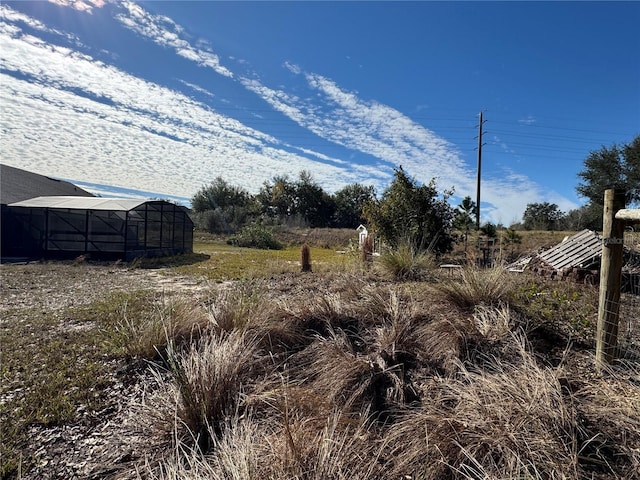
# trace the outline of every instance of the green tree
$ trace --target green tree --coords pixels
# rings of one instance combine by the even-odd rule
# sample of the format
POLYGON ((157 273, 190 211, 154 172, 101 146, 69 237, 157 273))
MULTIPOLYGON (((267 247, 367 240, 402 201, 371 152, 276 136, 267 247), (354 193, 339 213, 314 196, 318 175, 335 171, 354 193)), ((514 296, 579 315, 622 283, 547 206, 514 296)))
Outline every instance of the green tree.
POLYGON ((498 229, 496 225, 490 222, 487 222, 481 226, 480 231, 482 234, 490 238, 497 238, 498 234, 498 229))
POLYGON ((454 227, 464 232, 464 243, 465 251, 467 250, 468 236, 469 232, 475 221, 474 218, 477 212, 476 203, 472 201, 470 196, 466 196, 458 206, 455 212, 454 227))
POLYGON ((440 198, 436 189, 434 179, 429 184, 418 185, 416 181, 408 176, 401 166, 395 172, 393 181, 383 193, 381 199, 370 202, 365 208, 364 215, 372 229, 380 236, 383 241, 393 248, 407 243, 419 251, 429 250, 435 253, 442 253, 452 250, 453 238, 450 232, 454 217, 453 210, 447 202, 448 194, 440 198))
POLYGON ((522 236, 518 232, 512 228, 509 228, 503 231, 503 244, 506 246, 510 246, 509 259, 510 261, 514 260, 514 248, 516 244, 521 244, 522 240, 522 236))
POLYGON ((604 191, 609 188, 626 189, 627 204, 632 204, 640 202, 640 134, 630 143, 622 146, 614 145, 608 148, 604 146, 599 150, 590 152, 584 163, 585 168, 577 175, 583 180, 576 188, 577 192, 588 199, 592 204, 603 205, 604 191))
POLYGON ((218 176, 207 186, 203 186, 191 199, 192 208, 194 212, 199 212, 232 206, 245 206, 251 201, 251 195, 245 190, 240 187, 231 185, 220 176, 218 176))
POLYGON ((334 212, 334 203, 332 197, 325 192, 313 179, 310 173, 306 171, 301 171, 297 180, 293 181, 287 176, 276 176, 270 181, 265 182, 257 196, 257 200, 261 207, 262 213, 283 223, 293 223, 314 227, 325 227, 329 225, 334 212))
POLYGON ((558 205, 545 202, 543 203, 532 203, 528 204, 523 215, 523 222, 525 230, 556 230, 558 227, 558 223, 564 214, 559 209, 558 205))
POLYGON ((589 202, 588 204, 569 211, 564 215, 560 221, 560 228, 564 230, 572 230, 576 231, 584 229, 599 230, 602 228, 602 224, 603 206, 589 202))
POLYGON ((367 222, 363 215, 363 209, 367 204, 375 199, 375 189, 372 185, 367 187, 357 183, 343 187, 333 195, 333 199, 335 206, 335 210, 332 222, 333 226, 340 228, 356 228, 361 224, 367 222))
POLYGON ((257 196, 258 201, 261 206, 262 213, 270 217, 282 220, 297 213, 296 206, 296 186, 287 175, 274 176, 271 181, 266 181, 257 196))
POLYGON ((233 233, 251 221, 257 215, 258 211, 254 197, 241 187, 233 186, 219 176, 211 182, 208 186, 204 186, 192 197, 191 202, 194 222, 198 228, 214 233, 233 233))
POLYGON ((301 215, 308 226, 313 228, 330 226, 329 225, 334 212, 334 205, 333 200, 313 179, 311 174, 307 171, 300 171, 298 181, 296 182, 295 199, 297 212, 301 215))

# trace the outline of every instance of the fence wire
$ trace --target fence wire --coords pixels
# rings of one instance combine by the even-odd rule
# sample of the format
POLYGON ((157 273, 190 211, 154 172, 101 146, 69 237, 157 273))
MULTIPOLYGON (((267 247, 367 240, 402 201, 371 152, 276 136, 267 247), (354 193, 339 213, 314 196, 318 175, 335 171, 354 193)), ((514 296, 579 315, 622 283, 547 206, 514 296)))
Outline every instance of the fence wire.
POLYGON ((640 224, 633 227, 627 227, 624 236, 625 253, 622 280, 620 300, 618 337, 623 356, 625 356, 625 352, 634 356, 640 355, 640 224))

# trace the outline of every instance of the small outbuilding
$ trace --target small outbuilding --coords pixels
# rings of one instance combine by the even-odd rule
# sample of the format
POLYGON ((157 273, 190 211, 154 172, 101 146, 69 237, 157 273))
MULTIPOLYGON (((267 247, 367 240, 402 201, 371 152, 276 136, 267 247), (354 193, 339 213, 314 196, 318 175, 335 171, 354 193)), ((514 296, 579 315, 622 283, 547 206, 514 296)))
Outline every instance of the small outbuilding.
POLYGON ((359 238, 359 246, 362 246, 369 234, 367 229, 364 225, 360 224, 357 228, 356 231, 358 232, 359 238))
POLYGON ((123 199, 70 196, 42 196, 8 204, 2 210, 2 256, 39 258, 68 257, 88 254, 95 258, 118 258, 129 260, 138 257, 162 256, 193 252, 193 223, 185 207, 161 200, 123 199))

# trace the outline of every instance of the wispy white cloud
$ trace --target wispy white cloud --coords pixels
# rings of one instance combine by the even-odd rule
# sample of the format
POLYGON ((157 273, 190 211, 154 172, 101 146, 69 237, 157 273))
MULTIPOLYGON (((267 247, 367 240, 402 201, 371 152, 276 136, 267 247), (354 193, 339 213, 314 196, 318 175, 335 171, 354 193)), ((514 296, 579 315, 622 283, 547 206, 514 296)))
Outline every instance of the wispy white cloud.
POLYGON ((535 124, 537 120, 534 116, 530 115, 527 115, 529 116, 519 119, 518 121, 520 124, 529 125, 535 124))
POLYGON ((505 153, 511 154, 515 154, 517 152, 513 149, 505 142, 499 137, 497 135, 493 135, 492 137, 494 144, 498 145, 505 153))
POLYGON ((206 89, 198 85, 179 79, 180 83, 181 83, 195 91, 201 93, 210 97, 216 97, 213 93, 206 89))
MULTIPOLYGON (((546 190, 526 176, 504 168, 502 177, 493 177, 482 180, 481 192, 482 216, 487 221, 509 225, 513 223, 522 221, 522 215, 528 204, 544 202, 556 203, 562 211, 567 211, 578 206, 574 203, 555 192, 546 190)), ((475 200, 475 196, 471 197, 475 200)))
MULTIPOLYGON (((308 72, 289 61, 283 65, 293 76, 295 89, 284 86, 273 88, 254 77, 243 77, 225 67, 205 41, 190 41, 183 28, 167 17, 154 16, 135 3, 126 0, 116 19, 124 26, 181 57, 238 82, 309 133, 347 149, 354 156, 348 161, 308 147, 306 142, 287 142, 224 115, 187 95, 134 76, 67 46, 56 46, 21 30, 52 33, 67 40, 65 44, 79 45, 79 40, 65 32, 55 31, 29 17, 0 4, 0 61, 3 66, 0 94, 3 113, 0 117, 0 145, 5 163, 54 176, 187 198, 218 174, 254 192, 276 173, 295 177, 300 170, 309 170, 324 188, 332 192, 349 183, 373 184, 380 192, 392 178, 392 168, 401 165, 423 183, 436 176, 440 189, 455 187, 457 196, 475 196, 475 172, 468 166, 455 145, 395 109, 374 100, 366 100, 324 76, 308 72)), ((508 224, 522 214, 526 204, 556 197, 525 177, 508 171, 501 177, 483 179, 483 218, 508 224)), ((179 79, 190 90, 210 96, 214 94, 192 82, 179 79)), ((235 63, 246 66, 240 59, 235 63)))
POLYGON ((179 55, 202 66, 210 68, 219 74, 228 77, 233 77, 232 71, 221 65, 218 55, 207 49, 192 46, 184 37, 184 30, 169 18, 151 14, 133 2, 126 1, 121 4, 127 12, 117 16, 120 22, 126 27, 164 47, 173 49, 179 55))
MULTIPOLYGON (((440 136, 418 124, 397 110, 377 102, 363 100, 356 94, 342 89, 332 81, 319 75, 302 72, 299 68, 288 64, 287 68, 296 75, 304 75, 311 92, 309 96, 291 95, 284 91, 272 89, 253 79, 241 79, 246 87, 259 95, 276 109, 319 136, 353 150, 368 154, 379 159, 380 163, 368 166, 372 178, 380 182, 382 172, 386 173, 388 183, 390 167, 401 165, 419 180, 425 182, 435 177, 441 189, 455 187, 457 199, 468 195, 475 199, 477 174, 462 160, 456 147, 440 136)), ((528 204, 543 201, 552 201, 565 209, 576 208, 575 204, 554 192, 548 192, 527 177, 505 169, 501 175, 485 176, 482 181, 482 220, 509 224, 521 220, 522 213, 528 204)), ((510 147, 496 136, 493 140, 506 152, 514 153, 510 147)))
MULTIPOLYGON (((393 167, 401 165, 420 181, 427 181, 435 177, 444 189, 453 185, 466 187, 471 185, 470 174, 455 146, 393 108, 374 101, 365 101, 352 92, 341 89, 336 83, 318 74, 303 73, 311 94, 304 98, 271 88, 254 79, 242 78, 243 84, 266 101, 275 109, 320 137, 345 147, 377 158, 386 173, 393 167)), ((287 63, 286 68, 297 75, 303 72, 297 67, 287 63)))
POLYGON ((105 1, 101 0, 49 0, 50 3, 56 4, 61 6, 70 7, 80 11, 91 13, 94 8, 100 8, 105 5, 105 1))
POLYGON ((5 163, 59 177, 189 197, 199 188, 217 175, 222 175, 230 181, 256 191, 263 181, 277 173, 287 173, 293 176, 303 169, 310 170, 329 188, 340 188, 351 177, 335 166, 313 160, 284 148, 277 139, 220 114, 182 94, 135 77, 80 53, 51 45, 23 34, 16 28, 0 30, 0 60, 4 69, 0 83, 0 103, 4 107, 0 119, 0 142, 5 163))
POLYGON ((21 27, 26 27, 33 30, 55 35, 63 38, 76 44, 80 44, 79 39, 73 34, 49 27, 43 23, 29 16, 10 8, 6 5, 0 4, 0 31, 9 35, 14 35, 21 32, 21 27))
POLYGON ((284 65, 288 70, 297 75, 301 74, 302 72, 301 68, 298 66, 289 62, 285 62, 284 65))

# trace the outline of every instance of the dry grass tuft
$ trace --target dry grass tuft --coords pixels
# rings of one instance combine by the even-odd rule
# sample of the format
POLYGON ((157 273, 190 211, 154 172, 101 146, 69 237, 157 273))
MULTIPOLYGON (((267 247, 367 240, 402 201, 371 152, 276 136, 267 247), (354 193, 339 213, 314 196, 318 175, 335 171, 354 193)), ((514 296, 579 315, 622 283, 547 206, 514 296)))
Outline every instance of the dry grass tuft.
POLYGON ((357 295, 354 295, 351 304, 355 314, 360 320, 363 325, 369 327, 379 325, 411 314, 411 307, 402 298, 398 290, 393 288, 366 285, 361 288, 357 295))
POLYGON ((138 357, 149 360, 166 359, 167 344, 171 343, 176 347, 180 347, 198 339, 207 328, 209 321, 200 305, 181 297, 169 298, 162 296, 159 303, 155 305, 153 311, 149 317, 129 316, 127 303, 123 304, 121 312, 121 320, 115 331, 113 341, 123 345, 126 355, 131 358, 138 357))
MULTIPOLYGON (((102 445, 108 460, 92 458, 94 469, 84 477, 104 475, 105 464, 124 477, 137 469, 140 478, 185 479, 397 480, 420 479, 575 479, 636 478, 640 467, 640 367, 630 359, 598 378, 586 352, 566 335, 557 341, 549 335, 575 330, 591 314, 590 291, 559 283, 536 282, 524 276, 514 278, 503 272, 469 270, 440 284, 410 281, 392 285, 369 271, 360 277, 338 274, 290 272, 278 277, 222 284, 206 298, 169 299, 153 294, 118 296, 94 306, 77 318, 116 321, 121 298, 128 302, 119 332, 127 337, 129 351, 152 356, 161 352, 168 369, 153 365, 155 377, 140 369, 128 369, 141 379, 122 378, 132 384, 135 395, 109 401, 125 407, 108 418, 108 435, 115 437, 102 445), (136 431, 130 436, 126 419, 137 418, 136 431), (118 459, 132 458, 123 466, 118 459)), ((57 317, 39 326, 48 339, 60 333, 57 317)), ((4 420, 20 414, 21 398, 17 399, 0 413, 4 420)), ((76 340, 78 347, 101 343, 81 329, 76 340)), ((75 383, 60 389, 60 402, 71 392, 94 383, 75 383)), ((5 376, 15 375, 31 358, 19 357, 5 376)), ((21 336, 3 332, 4 340, 28 338, 39 331, 26 328, 21 336)), ((90 358, 83 350, 70 350, 59 359, 90 358)), ((93 445, 76 442, 80 455, 93 455, 93 445)), ((23 319, 12 313, 15 323, 37 320, 40 309, 23 319)), ((2 400, 23 394, 15 388, 4 392, 2 400)), ((25 424, 25 441, 36 430, 25 424)), ((57 342, 46 349, 47 356, 59 349, 57 342)), ((50 426, 36 440, 46 442, 50 426)), ((27 478, 44 478, 40 469, 27 478)), ((48 397, 28 399, 34 406, 48 397)), ((78 363, 57 372, 73 372, 78 363)), ((55 470, 56 478, 69 478, 55 470)))
POLYGON ((376 357, 359 354, 355 349, 347 335, 341 331, 335 331, 327 338, 319 338, 303 351, 292 359, 296 366, 294 373, 297 378, 304 378, 316 395, 327 400, 332 404, 347 411, 358 411, 371 405, 375 412, 384 412, 387 401, 387 387, 393 384, 392 378, 396 375, 382 362, 378 362, 376 357))
POLYGON ((477 330, 486 339, 492 341, 499 341, 508 337, 512 331, 512 327, 511 314, 508 305, 501 305, 497 307, 489 307, 481 305, 476 308, 473 316, 477 330))
POLYGON ((169 362, 179 399, 177 416, 187 429, 188 434, 181 439, 189 441, 187 436, 191 434, 202 451, 208 450, 211 440, 210 431, 220 434, 225 417, 233 413, 239 402, 242 386, 249 381, 256 364, 257 342, 254 337, 234 331, 224 335, 208 335, 184 353, 177 352, 170 346, 169 351, 169 362))
POLYGON ((477 331, 472 321, 467 318, 454 317, 450 319, 444 318, 438 318, 417 328, 414 334, 417 347, 415 351, 419 361, 435 374, 444 375, 453 375, 458 371, 461 360, 467 358, 467 342, 472 338, 477 337, 477 331))
POLYGON ((240 285, 233 290, 228 288, 218 290, 211 293, 210 297, 206 301, 206 312, 209 319, 209 326, 212 331, 218 334, 229 333, 235 330, 239 331, 243 331, 250 327, 252 323, 264 313, 265 302, 263 301, 260 287, 251 285, 240 285))
POLYGON ((418 251, 412 246, 406 243, 400 244, 396 249, 386 251, 380 256, 378 264, 382 273, 397 281, 407 281, 424 279, 428 272, 435 269, 435 261, 433 255, 427 252, 422 252, 418 251))
POLYGON ((327 294, 325 295, 309 295, 308 297, 285 303, 281 303, 281 315, 288 319, 289 325, 306 338, 308 344, 312 340, 314 335, 327 336, 335 329, 340 329, 351 331, 355 328, 356 319, 352 316, 352 311, 347 308, 341 296, 337 294, 327 294))
POLYGON ((339 411, 334 411, 321 421, 311 421, 299 418, 290 418, 288 424, 266 423, 251 416, 233 417, 225 424, 223 437, 215 439, 211 454, 204 457, 193 451, 182 451, 178 449, 168 458, 159 465, 149 463, 139 471, 137 478, 155 480, 228 480, 286 479, 293 480, 325 480, 380 479, 384 478, 380 465, 376 460, 376 445, 372 440, 366 417, 355 418, 347 417, 339 411))
POLYGON ((636 363, 623 363, 618 367, 612 367, 604 378, 596 379, 576 393, 578 409, 583 420, 584 430, 583 435, 587 441, 581 452, 584 463, 599 471, 611 462, 611 458, 617 458, 617 464, 623 466, 622 471, 614 472, 621 478, 636 478, 640 469, 640 364, 636 363))
POLYGON ((263 478, 286 478, 303 480, 318 480, 333 479, 338 480, 379 478, 380 466, 375 462, 376 456, 375 452, 376 444, 372 440, 370 427, 365 416, 354 417, 348 416, 337 410, 327 416, 323 422, 307 421, 296 422, 289 426, 283 425, 283 431, 277 432, 270 438, 269 447, 276 469, 263 478), (287 438, 285 452, 283 452, 283 437, 287 438))
POLYGON ((515 289, 514 279, 508 272, 500 268, 486 269, 480 269, 469 267, 463 270, 461 277, 448 279, 437 285, 436 288, 451 302, 463 309, 473 309, 479 305, 496 305, 507 302, 515 289))
POLYGON ((506 366, 496 362, 492 369, 497 373, 473 372, 460 367, 460 376, 440 379, 429 401, 424 401, 421 408, 407 413, 403 421, 391 426, 386 440, 391 446, 392 478, 416 478, 429 479, 452 478, 577 478, 577 446, 575 413, 570 404, 566 402, 556 372, 539 367, 532 356, 521 346, 522 363, 517 366, 506 366))

